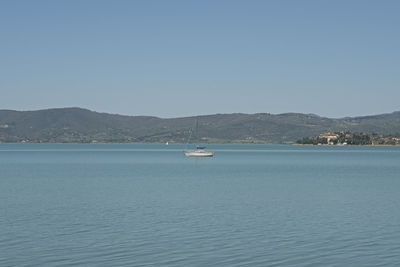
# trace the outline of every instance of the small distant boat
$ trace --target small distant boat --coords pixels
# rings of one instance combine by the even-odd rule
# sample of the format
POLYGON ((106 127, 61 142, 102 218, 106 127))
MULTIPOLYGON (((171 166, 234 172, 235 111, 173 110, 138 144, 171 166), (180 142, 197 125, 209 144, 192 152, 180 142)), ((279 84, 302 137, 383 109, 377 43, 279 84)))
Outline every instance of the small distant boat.
POLYGON ((190 150, 184 151, 184 154, 188 157, 212 157, 214 156, 214 152, 212 151, 207 151, 203 149, 197 149, 195 150, 190 150))
POLYGON ((165 145, 169 145, 168 141, 167 143, 166 141, 165 145))
MULTIPOLYGON (((207 147, 203 146, 196 145, 196 149, 194 150, 185 150, 184 153, 187 157, 212 157, 214 156, 214 152, 205 150, 205 148, 207 147)), ((196 140, 198 136, 198 120, 196 120, 195 136, 196 140)), ((189 145, 192 134, 193 131, 191 129, 190 134, 187 143, 187 145, 189 145)))

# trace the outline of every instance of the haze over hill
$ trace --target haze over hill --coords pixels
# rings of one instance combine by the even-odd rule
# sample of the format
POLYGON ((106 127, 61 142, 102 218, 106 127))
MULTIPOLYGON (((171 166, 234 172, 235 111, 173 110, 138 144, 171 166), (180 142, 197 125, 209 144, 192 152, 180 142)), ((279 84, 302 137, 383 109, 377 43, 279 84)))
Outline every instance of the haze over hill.
POLYGON ((0 110, 0 142, 107 142, 116 143, 136 142, 161 143, 167 142, 185 143, 197 117, 199 124, 198 136, 201 143, 228 143, 232 142, 253 143, 290 143, 304 137, 316 135, 328 131, 348 130, 352 132, 363 132, 383 134, 400 133, 400 112, 370 116, 356 117, 349 117, 338 119, 326 118, 311 114, 292 113, 276 114, 263 113, 251 114, 236 113, 232 114, 219 114, 191 117, 174 118, 166 119, 149 116, 126 116, 113 114, 101 113, 79 108, 59 108, 33 111, 0 110))

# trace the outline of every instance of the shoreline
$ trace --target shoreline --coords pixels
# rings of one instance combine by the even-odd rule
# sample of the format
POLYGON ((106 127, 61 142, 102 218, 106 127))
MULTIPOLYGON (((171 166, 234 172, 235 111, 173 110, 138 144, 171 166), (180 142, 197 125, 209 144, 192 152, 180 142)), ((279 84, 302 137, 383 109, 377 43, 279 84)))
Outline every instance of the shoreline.
MULTIPOLYGON (((380 146, 387 147, 391 146, 395 147, 400 145, 380 144, 358 145, 332 145, 324 144, 320 145, 308 144, 286 143, 253 143, 228 142, 224 143, 201 143, 208 145, 277 145, 300 146, 304 146, 327 147, 342 147, 351 146, 349 147, 358 146, 380 146)), ((0 142, 0 145, 5 144, 89 144, 93 145, 102 144, 116 144, 120 145, 127 144, 131 145, 135 144, 162 145, 166 146, 173 145, 186 145, 186 143, 170 143, 168 144, 156 142, 157 143, 141 142, 126 142, 122 143, 118 142, 0 142)))

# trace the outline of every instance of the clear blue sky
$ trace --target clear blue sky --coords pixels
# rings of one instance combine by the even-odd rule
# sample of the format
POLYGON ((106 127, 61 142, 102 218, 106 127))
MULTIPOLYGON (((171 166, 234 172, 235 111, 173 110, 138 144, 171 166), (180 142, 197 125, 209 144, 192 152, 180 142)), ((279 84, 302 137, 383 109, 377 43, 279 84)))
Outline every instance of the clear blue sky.
POLYGON ((310 1, 134 1, 66 1, 9 1, 0 1, 0 109, 32 110, 45 108, 77 106, 97 111, 133 115, 153 115, 163 117, 173 117, 204 114, 242 112, 247 113, 267 112, 272 113, 296 112, 313 113, 330 117, 376 114, 400 110, 400 1, 326 1, 322 0, 310 1))

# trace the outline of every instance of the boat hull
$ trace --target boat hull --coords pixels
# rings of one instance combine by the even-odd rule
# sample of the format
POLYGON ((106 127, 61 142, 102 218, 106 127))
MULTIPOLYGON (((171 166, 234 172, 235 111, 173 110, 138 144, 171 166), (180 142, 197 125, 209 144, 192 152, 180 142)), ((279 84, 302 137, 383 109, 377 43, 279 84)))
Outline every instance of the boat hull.
POLYGON ((215 152, 210 151, 198 150, 194 150, 192 151, 184 151, 184 154, 188 157, 213 157, 214 153, 215 152))

